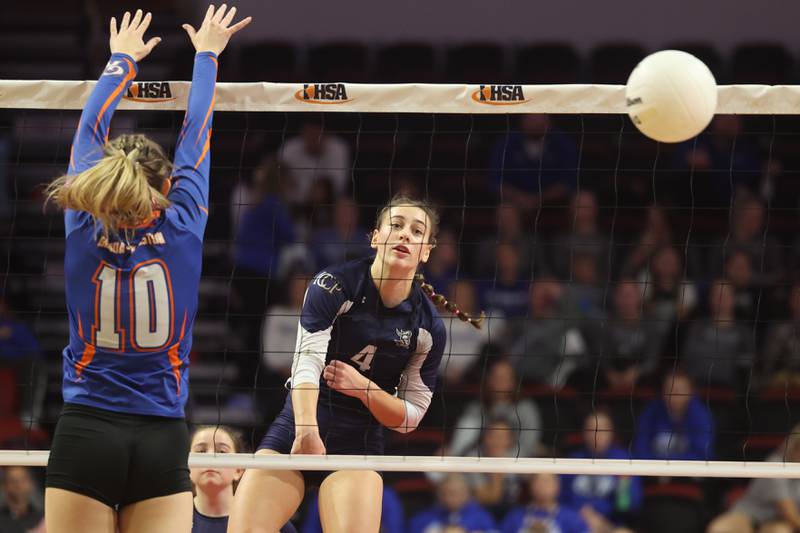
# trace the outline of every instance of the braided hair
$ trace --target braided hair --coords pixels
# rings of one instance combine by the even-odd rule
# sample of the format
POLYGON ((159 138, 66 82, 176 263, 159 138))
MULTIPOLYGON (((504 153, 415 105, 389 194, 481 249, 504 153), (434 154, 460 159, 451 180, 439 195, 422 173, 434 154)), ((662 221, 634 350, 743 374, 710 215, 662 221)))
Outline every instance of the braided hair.
POLYGON ((415 281, 419 282, 422 290, 433 302, 437 307, 442 308, 452 313, 462 321, 467 322, 479 330, 486 315, 482 310, 479 317, 474 317, 460 309, 456 303, 448 300, 441 294, 435 292, 434 288, 430 284, 425 282, 423 274, 419 273, 415 275, 415 281))

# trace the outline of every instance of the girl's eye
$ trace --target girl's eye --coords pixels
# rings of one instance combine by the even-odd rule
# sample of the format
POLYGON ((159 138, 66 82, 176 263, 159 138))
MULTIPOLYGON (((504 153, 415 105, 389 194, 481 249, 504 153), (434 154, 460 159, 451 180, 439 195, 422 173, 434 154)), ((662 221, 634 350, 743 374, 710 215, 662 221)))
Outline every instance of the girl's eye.
POLYGON ((423 232, 420 230, 415 230, 414 234, 417 236, 423 236, 423 232))
POLYGON ((399 229, 401 227, 399 223, 391 223, 390 226, 393 229, 399 229))

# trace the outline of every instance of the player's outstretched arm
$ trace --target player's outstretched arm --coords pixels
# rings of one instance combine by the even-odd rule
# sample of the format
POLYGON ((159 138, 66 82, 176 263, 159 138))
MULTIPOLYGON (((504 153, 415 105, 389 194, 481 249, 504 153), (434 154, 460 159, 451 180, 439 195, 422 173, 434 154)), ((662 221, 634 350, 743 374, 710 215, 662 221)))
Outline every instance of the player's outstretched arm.
POLYGON ((112 55, 95 87, 85 105, 73 141, 68 174, 75 174, 92 167, 103 155, 102 149, 107 140, 109 127, 112 116, 120 100, 137 73, 136 62, 147 56, 160 41, 159 37, 150 38, 145 44, 144 35, 150 24, 152 17, 150 13, 144 14, 138 9, 133 16, 126 11, 119 24, 113 16, 110 21, 109 47, 112 55))
POLYGON ((182 24, 197 52, 211 52, 218 55, 224 50, 230 38, 239 31, 251 23, 253 17, 248 17, 231 26, 237 8, 233 7, 226 14, 227 4, 222 4, 217 10, 212 3, 208 9, 200 28, 196 30, 189 24, 182 24))
POLYGON ((227 9, 224 4, 217 9, 211 4, 199 29, 195 30, 189 23, 183 26, 196 50, 191 87, 185 117, 176 148, 173 173, 175 183, 169 197, 179 210, 185 224, 202 238, 208 212, 208 197, 210 162, 210 145, 215 99, 215 88, 218 64, 217 55, 223 51, 231 36, 251 22, 251 16, 231 26, 237 8, 227 9))

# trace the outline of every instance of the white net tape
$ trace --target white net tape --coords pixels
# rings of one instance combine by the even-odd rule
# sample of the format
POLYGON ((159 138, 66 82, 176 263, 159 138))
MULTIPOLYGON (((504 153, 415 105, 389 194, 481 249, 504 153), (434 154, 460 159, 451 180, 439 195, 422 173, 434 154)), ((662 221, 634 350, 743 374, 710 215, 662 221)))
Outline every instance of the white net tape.
MULTIPOLYGON (((429 456, 297 455, 209 454, 192 453, 189 459, 189 467, 246 468, 281 470, 371 470, 399 472, 420 472, 502 473, 525 474, 537 473, 685 477, 758 478, 800 478, 800 463, 777 462, 691 461, 543 458, 508 458, 429 456)), ((0 465, 46 466, 49 451, 0 451, 0 465)))
MULTIPOLYGON (((453 113, 480 114, 519 113, 598 114, 618 114, 626 112, 624 85, 537 85, 371 84, 332 83, 326 84, 264 83, 218 83, 217 89, 216 111, 297 112, 320 111, 330 112, 453 113)), ((17 109, 81 109, 96 82, 91 81, 15 80, 0 80, 0 108, 17 109)), ((731 85, 720 86, 717 112, 721 114, 800 114, 800 86, 731 85)), ((139 81, 134 83, 131 90, 121 103, 119 109, 142 110, 185 110, 190 82, 139 81)))

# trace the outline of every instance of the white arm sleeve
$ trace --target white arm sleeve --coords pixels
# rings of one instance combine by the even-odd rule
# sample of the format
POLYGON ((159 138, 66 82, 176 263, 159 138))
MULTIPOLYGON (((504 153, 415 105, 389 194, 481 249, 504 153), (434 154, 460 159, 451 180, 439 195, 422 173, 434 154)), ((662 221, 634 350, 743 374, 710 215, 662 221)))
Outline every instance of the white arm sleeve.
POLYGON ((415 430, 426 413, 432 399, 433 391, 422 379, 422 367, 431 350, 433 343, 431 335, 426 329, 420 329, 417 344, 417 350, 410 360, 400 379, 397 396, 405 402, 405 418, 401 426, 389 428, 400 433, 408 433, 415 430))
MULTIPOLYGON (((300 323, 298 327, 297 337, 292 366, 292 375, 290 381, 291 389, 302 383, 319 384, 320 377, 324 368, 333 325, 325 329, 310 333, 300 323)), ((348 311, 352 307, 353 303, 349 301, 345 301, 338 310, 336 317, 348 311)))

